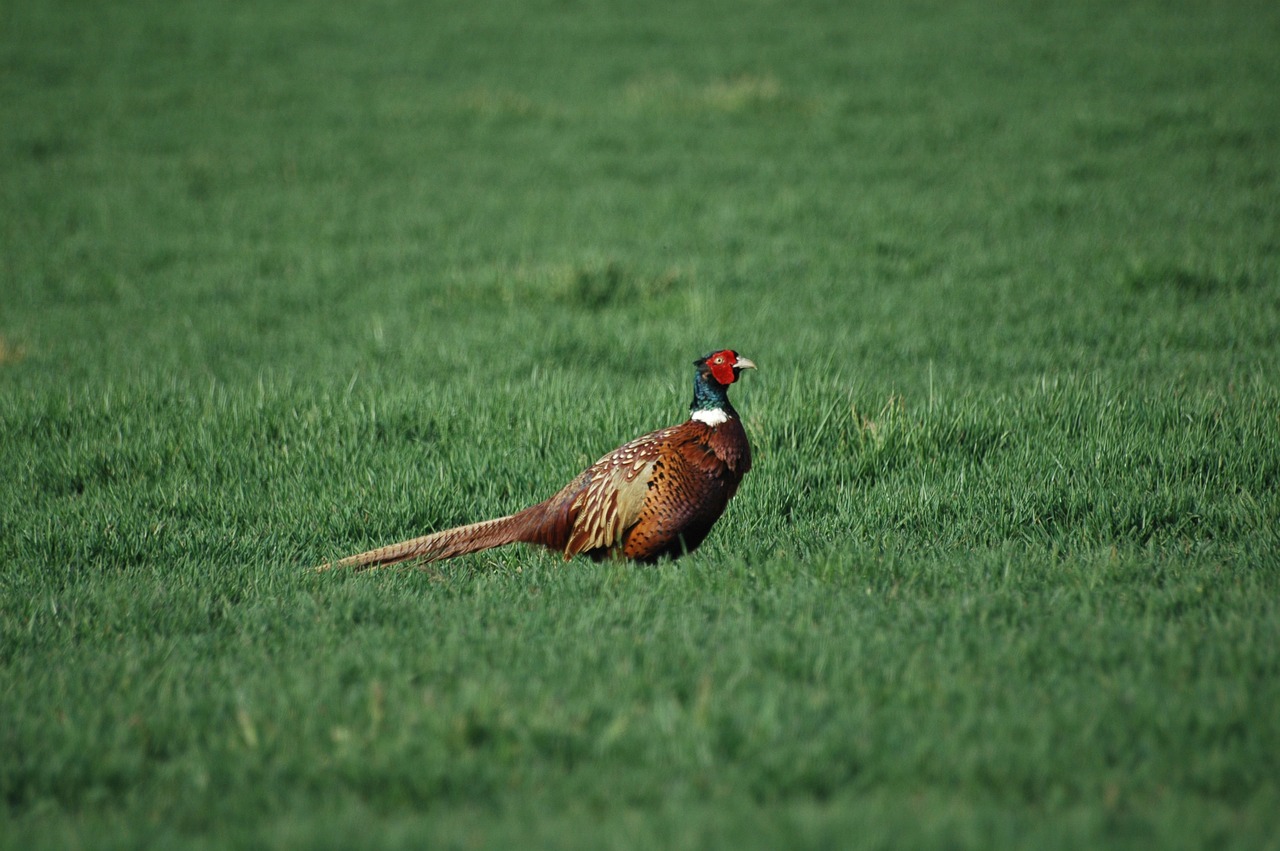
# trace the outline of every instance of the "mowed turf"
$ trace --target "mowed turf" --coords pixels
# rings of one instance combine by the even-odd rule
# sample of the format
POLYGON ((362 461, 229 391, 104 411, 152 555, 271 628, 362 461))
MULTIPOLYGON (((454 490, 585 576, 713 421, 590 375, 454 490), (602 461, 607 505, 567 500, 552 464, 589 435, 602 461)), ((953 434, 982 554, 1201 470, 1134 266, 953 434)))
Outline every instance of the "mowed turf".
POLYGON ((134 3, 8 4, 0 16, 0 844, 12 847, 638 847, 1277 848, 1280 823, 1280 183, 1280 13, 1272 4, 686 3, 134 3), (694 356, 730 345, 760 364, 732 392, 755 448, 755 469, 701 551, 652 568, 582 562, 515 547, 416 570, 357 575, 308 572, 324 559, 527 506, 626 439, 685 417, 694 356))

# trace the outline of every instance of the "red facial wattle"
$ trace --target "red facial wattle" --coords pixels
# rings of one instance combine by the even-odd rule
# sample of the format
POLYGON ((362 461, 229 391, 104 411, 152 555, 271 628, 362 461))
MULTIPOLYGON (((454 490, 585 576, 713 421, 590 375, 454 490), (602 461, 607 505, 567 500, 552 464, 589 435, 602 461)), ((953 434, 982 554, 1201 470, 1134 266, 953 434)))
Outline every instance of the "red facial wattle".
POLYGON ((712 377, 719 383, 726 386, 732 384, 736 379, 734 368, 737 358, 735 353, 729 349, 712 354, 707 360, 712 377))

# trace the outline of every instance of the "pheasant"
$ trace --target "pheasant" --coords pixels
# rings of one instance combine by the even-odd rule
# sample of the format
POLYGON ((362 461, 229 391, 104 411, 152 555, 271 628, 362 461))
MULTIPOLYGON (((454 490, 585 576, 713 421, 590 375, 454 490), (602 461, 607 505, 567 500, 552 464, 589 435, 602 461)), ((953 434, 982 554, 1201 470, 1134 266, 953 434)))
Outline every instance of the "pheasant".
POLYGON ((369 569, 410 560, 432 562, 514 543, 538 544, 563 553, 566 560, 581 553, 595 560, 616 556, 641 562, 653 562, 664 556, 675 557, 698 548, 722 513, 752 464, 746 433, 726 393, 743 371, 756 365, 730 349, 715 351, 695 361, 694 392, 690 418, 682 424, 654 431, 632 440, 595 462, 551 498, 509 516, 449 529, 343 558, 315 569, 340 568, 369 569))

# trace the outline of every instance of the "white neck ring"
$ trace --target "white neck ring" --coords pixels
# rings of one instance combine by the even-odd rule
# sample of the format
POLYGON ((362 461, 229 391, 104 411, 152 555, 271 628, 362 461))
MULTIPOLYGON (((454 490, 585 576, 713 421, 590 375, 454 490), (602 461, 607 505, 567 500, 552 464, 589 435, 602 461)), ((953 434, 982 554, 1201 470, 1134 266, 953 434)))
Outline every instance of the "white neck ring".
POLYGON ((700 410, 692 412, 691 419, 713 427, 725 423, 729 418, 723 409, 717 408, 709 410, 700 410))

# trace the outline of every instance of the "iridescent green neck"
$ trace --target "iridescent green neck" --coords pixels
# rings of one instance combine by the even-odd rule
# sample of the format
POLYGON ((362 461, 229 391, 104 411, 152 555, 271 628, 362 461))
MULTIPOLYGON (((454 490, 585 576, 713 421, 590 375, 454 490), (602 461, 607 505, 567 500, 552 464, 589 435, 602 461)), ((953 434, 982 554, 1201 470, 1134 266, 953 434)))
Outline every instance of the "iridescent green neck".
MULTIPOLYGON (((707 414, 714 412, 722 412, 726 417, 737 416, 727 397, 727 388, 699 370, 695 375, 694 386, 694 396, 691 408, 691 415, 696 419, 707 421, 707 414)), ((719 419, 717 416, 710 419, 719 419)))

